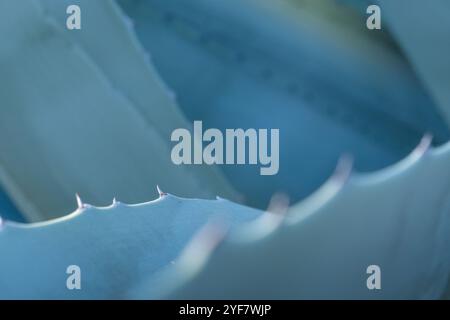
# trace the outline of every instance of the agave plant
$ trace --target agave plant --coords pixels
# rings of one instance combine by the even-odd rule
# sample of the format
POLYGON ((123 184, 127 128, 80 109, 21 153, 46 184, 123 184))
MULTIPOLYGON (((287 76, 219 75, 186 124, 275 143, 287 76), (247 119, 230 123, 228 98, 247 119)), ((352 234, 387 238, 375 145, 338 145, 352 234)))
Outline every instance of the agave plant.
POLYGON ((320 0, 170 1, 5 0, 0 3, 0 80, 0 215, 0 298, 77 299, 137 298, 141 299, 264 298, 448 298, 450 215, 449 74, 446 59, 450 52, 446 39, 450 32, 445 13, 446 4, 431 5, 416 1, 375 1, 383 9, 383 30, 371 32, 365 28, 365 2, 320 0), (177 128, 188 128, 195 119, 215 128, 280 128, 280 172, 274 176, 260 176, 252 166, 176 166, 170 160, 170 133, 177 128), (75 31, 65 29, 66 7, 72 4, 82 7, 83 28, 75 31), (67 290, 66 269, 73 264, 82 268, 83 290, 67 290), (382 269, 383 289, 372 291, 366 287, 367 267, 374 264, 382 269), (353 161, 341 155, 350 152, 353 161), (410 22, 421 21, 420 29, 410 22))

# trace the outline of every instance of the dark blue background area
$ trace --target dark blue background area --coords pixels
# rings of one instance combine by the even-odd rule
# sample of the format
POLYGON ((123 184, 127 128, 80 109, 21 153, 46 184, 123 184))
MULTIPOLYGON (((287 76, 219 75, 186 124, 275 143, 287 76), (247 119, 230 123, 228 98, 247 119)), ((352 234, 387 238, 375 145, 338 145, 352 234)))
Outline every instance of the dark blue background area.
POLYGON ((0 185, 0 215, 3 219, 7 220, 11 220, 19 222, 25 222, 24 218, 19 211, 5 192, 0 185))

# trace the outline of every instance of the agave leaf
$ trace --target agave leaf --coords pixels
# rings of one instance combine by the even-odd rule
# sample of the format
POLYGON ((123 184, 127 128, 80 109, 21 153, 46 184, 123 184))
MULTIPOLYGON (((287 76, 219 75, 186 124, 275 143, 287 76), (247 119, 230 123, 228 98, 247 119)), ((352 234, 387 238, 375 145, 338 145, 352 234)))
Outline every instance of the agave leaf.
MULTIPOLYGON (((108 78, 114 87, 129 99, 143 118, 153 128, 160 133, 162 139, 169 141, 173 130, 179 128, 188 128, 192 125, 186 121, 183 114, 176 104, 175 93, 170 90, 160 78, 150 59, 150 55, 142 47, 134 32, 132 22, 122 12, 114 1, 62 0, 39 0, 43 5, 45 9, 56 21, 58 25, 64 26, 67 18, 65 7, 75 4, 82 8, 84 25, 82 32, 66 32, 90 57, 108 78), (98 41, 100 35, 102 35, 102 41, 98 41)), ((202 183, 214 190, 220 190, 232 198, 237 199, 233 194, 233 190, 220 171, 215 166, 197 165, 188 169, 202 179, 202 183)))
POLYGON ((363 18, 367 18, 366 9, 370 4, 377 4, 381 7, 382 27, 382 34, 385 30, 392 34, 398 44, 402 49, 418 76, 432 96, 446 122, 450 125, 450 96, 448 88, 450 84, 448 75, 450 66, 447 62, 447 58, 450 54, 450 46, 446 40, 450 34, 450 25, 447 20, 450 9, 448 2, 440 0, 426 2, 418 0, 407 1, 403 0, 392 1, 378 0, 371 1, 365 0, 340 0, 339 3, 346 3, 355 7, 363 18))
MULTIPOLYGON (((31 221, 42 220, 73 210, 72 195, 78 192, 89 202, 105 205, 115 196, 127 202, 134 203, 141 202, 148 198, 148 184, 159 184, 183 196, 212 196, 216 194, 233 197, 233 192, 226 182, 208 169, 200 174, 198 169, 174 166, 170 158, 169 137, 163 137, 155 126, 151 125, 128 97, 127 87, 121 92, 89 56, 42 8, 37 1, 3 1, 0 6, 2 16, 0 24, 4 40, 0 48, 1 81, 0 96, 3 105, 0 111, 0 180, 6 191, 26 217, 31 221)), ((164 95, 160 87, 149 84, 148 91, 156 96, 164 95)), ((104 63, 104 67, 114 78, 120 70, 114 70, 104 63)), ((157 122, 166 116, 161 113, 152 121, 157 122)), ((153 104, 150 109, 157 109, 153 104)), ((157 106, 163 108, 165 104, 157 106)))
POLYGON ((355 168, 364 171, 378 169, 403 158, 426 131, 432 131, 438 142, 446 141, 449 132, 434 105, 408 64, 387 36, 382 37, 377 33, 369 33, 361 16, 344 6, 339 6, 330 1, 211 1, 205 0, 177 1, 152 0, 144 1, 118 1, 134 22, 137 33, 145 48, 152 52, 153 61, 164 79, 176 92, 182 108, 191 119, 203 119, 205 127, 226 128, 280 128, 280 172, 274 177, 258 177, 257 168, 250 166, 226 166, 224 171, 237 189, 248 196, 250 204, 263 207, 273 193, 282 190, 288 193, 291 199, 297 200, 309 194, 322 183, 331 172, 340 154, 347 151, 355 155, 355 168), (178 59, 179 52, 183 52, 183 59, 178 59))
POLYGON ((348 176, 349 170, 341 170, 310 198, 292 207, 282 224, 269 233, 255 239, 247 237, 245 229, 240 237, 230 235, 194 270, 188 270, 188 257, 182 255, 178 262, 167 271, 165 285, 158 284, 157 289, 146 287, 153 293, 152 297, 175 299, 288 299, 306 298, 345 299, 375 299, 379 298, 398 299, 439 298, 446 288, 450 267, 449 239, 450 223, 450 144, 428 151, 429 139, 425 138, 412 154, 395 165, 370 174, 359 174, 348 176), (381 269, 381 290, 368 290, 366 283, 368 265, 378 265, 381 269))
POLYGON ((102 71, 116 89, 130 99, 133 104, 151 126, 161 133, 162 138, 170 137, 172 129, 189 126, 178 108, 174 99, 174 95, 164 84, 151 63, 149 54, 143 49, 134 34, 131 23, 123 14, 114 1, 60 0, 39 0, 47 15, 51 16, 62 31, 82 48, 102 71), (65 30, 67 16, 66 9, 70 5, 79 5, 82 11, 82 31, 71 31, 65 30))
POLYGON ((210 219, 225 219, 232 226, 256 218, 261 212, 223 200, 188 200, 169 195, 161 195, 159 199, 146 203, 134 205, 127 205, 115 201, 111 206, 102 208, 93 207, 79 201, 79 209, 70 215, 51 221, 32 224, 21 224, 6 222, 0 228, 0 250, 2 257, 0 264, 0 299, 92 299, 123 298, 125 292, 176 258, 180 250, 198 229, 210 219), (66 270, 69 265, 78 265, 81 269, 81 282, 82 290, 68 290, 66 286, 67 275, 66 270))
POLYGON ((450 3, 444 0, 424 1, 415 0, 411 1, 400 0, 396 1, 377 0, 382 7, 383 13, 386 18, 390 29, 404 50, 420 78, 437 103, 449 126, 450 126, 450 64, 447 59, 450 55, 450 43, 448 40, 450 36, 450 24, 449 20, 450 8, 450 3))

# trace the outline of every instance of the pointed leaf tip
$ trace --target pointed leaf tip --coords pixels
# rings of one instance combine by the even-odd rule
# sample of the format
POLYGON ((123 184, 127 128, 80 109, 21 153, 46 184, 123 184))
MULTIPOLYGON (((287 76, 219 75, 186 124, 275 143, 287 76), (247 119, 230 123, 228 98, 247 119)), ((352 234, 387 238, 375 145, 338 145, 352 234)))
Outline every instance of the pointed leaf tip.
POLYGON ((78 193, 76 193, 76 198, 78 209, 82 209, 84 206, 84 205, 78 193))
POLYGON ((413 150, 410 154, 409 156, 413 158, 418 159, 422 158, 428 151, 431 147, 432 142, 433 138, 432 134, 428 133, 425 133, 418 144, 413 150))
POLYGON ((167 195, 168 194, 164 192, 160 189, 159 185, 155 186, 157 187, 157 191, 160 197, 167 195))
POLYGON ((345 153, 340 156, 334 172, 330 178, 331 181, 336 182, 340 184, 344 184, 351 174, 353 169, 353 164, 354 160, 353 155, 352 155, 348 153, 345 153))
POLYGON ((433 140, 433 136, 431 133, 427 132, 428 133, 425 133, 420 142, 418 146, 418 148, 422 149, 422 152, 426 152, 431 146, 433 140))
POLYGON ((288 195, 283 193, 276 193, 271 197, 270 202, 267 211, 275 214, 284 215, 287 211, 289 207, 290 200, 288 195))

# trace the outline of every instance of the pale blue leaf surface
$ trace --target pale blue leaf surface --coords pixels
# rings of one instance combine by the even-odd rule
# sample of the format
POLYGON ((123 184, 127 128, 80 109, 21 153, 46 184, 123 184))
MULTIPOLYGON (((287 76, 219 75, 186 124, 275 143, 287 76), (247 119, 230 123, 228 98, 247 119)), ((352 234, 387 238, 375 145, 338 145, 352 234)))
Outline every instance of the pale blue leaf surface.
POLYGON ((243 229, 240 235, 230 235, 194 270, 190 270, 187 256, 182 256, 178 263, 170 267, 165 285, 146 288, 155 297, 175 299, 398 299, 435 299, 442 296, 447 285, 450 267, 450 174, 450 144, 434 149, 428 149, 429 140, 425 138, 415 151, 408 157, 395 165, 374 173, 349 175, 349 168, 340 169, 325 185, 309 198, 291 208, 284 220, 276 229, 253 240, 243 229), (366 286, 366 268, 370 265, 379 265, 382 273, 382 290, 368 290, 366 286))
MULTIPOLYGON (((62 26, 46 12, 37 0, 20 1, 0 1, 0 36, 4 40, 0 46, 0 63, 2 70, 0 74, 0 95, 2 104, 0 114, 0 183, 26 218, 30 221, 38 221, 60 216, 73 210, 73 195, 77 192, 90 202, 105 206, 115 195, 125 201, 133 203, 146 201, 150 195, 148 186, 159 184, 182 196, 213 197, 217 194, 233 199, 235 193, 221 174, 209 167, 190 167, 173 165, 170 156, 170 136, 163 136, 171 129, 162 125, 172 119, 169 110, 177 108, 166 100, 156 97, 166 95, 144 63, 142 68, 135 67, 150 84, 140 90, 156 99, 148 101, 147 110, 167 110, 155 112, 151 124, 128 96, 137 96, 123 80, 111 79, 108 75, 116 77, 123 69, 102 63, 107 72, 103 72, 96 62, 87 52, 106 50, 101 46, 86 50, 68 35, 62 26), (154 123, 161 123, 161 127, 156 127, 154 123)), ((137 57, 130 49, 120 59, 124 63, 137 57)), ((174 125, 179 125, 174 117, 174 125)))
POLYGON ((125 293, 161 268, 171 263, 179 254, 181 250, 196 231, 211 219, 222 219, 232 226, 259 217, 260 211, 241 206, 225 200, 206 200, 184 199, 169 195, 163 195, 158 199, 148 203, 133 205, 117 203, 105 208, 97 208, 86 205, 70 215, 48 222, 32 224, 21 224, 6 222, 0 227, 0 299, 89 299, 125 298, 125 293), (78 265, 82 272, 82 290, 68 290, 66 286, 67 275, 66 270, 69 265, 78 265))

